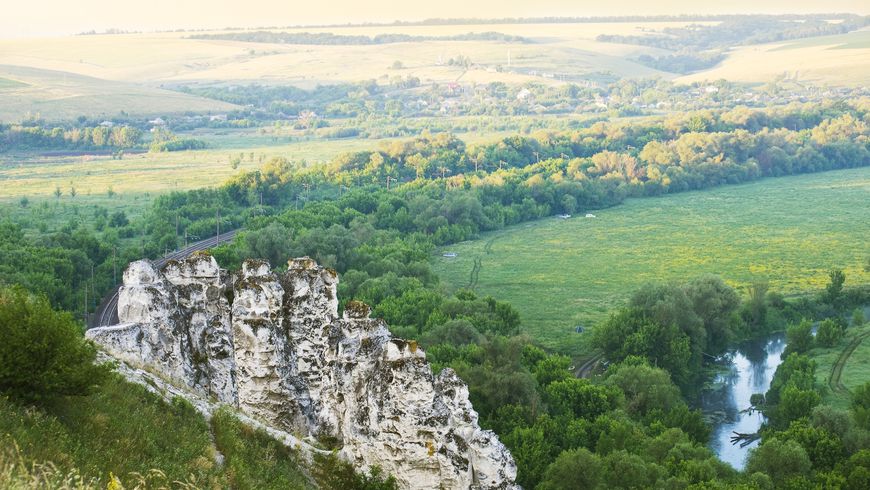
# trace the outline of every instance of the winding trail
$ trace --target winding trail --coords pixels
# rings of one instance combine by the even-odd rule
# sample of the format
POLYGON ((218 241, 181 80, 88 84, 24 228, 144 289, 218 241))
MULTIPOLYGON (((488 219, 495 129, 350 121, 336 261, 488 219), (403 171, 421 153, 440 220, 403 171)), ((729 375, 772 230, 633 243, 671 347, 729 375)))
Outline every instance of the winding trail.
POLYGON ((848 344, 832 368, 831 374, 828 379, 828 385, 833 392, 844 394, 849 394, 850 390, 842 383, 841 376, 846 364, 851 356, 864 339, 870 336, 870 331, 859 335, 848 344))

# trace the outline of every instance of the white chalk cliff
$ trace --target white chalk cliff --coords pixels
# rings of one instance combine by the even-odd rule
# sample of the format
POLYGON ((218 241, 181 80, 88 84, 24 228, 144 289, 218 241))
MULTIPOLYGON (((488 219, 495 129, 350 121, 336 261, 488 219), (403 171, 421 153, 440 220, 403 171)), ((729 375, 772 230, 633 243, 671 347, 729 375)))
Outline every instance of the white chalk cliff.
POLYGON ((87 335, 117 359, 154 369, 197 393, 233 406, 274 429, 337 442, 342 457, 364 471, 376 465, 395 477, 404 489, 515 489, 515 460, 494 433, 480 428, 465 385, 450 368, 434 376, 417 342, 393 338, 383 321, 369 318, 369 307, 353 301, 346 306, 343 317, 338 317, 337 274, 307 258, 290 260, 286 273, 276 275, 265 261, 246 261, 239 272, 229 276, 208 254, 197 254, 185 260, 169 263, 160 271, 147 261, 134 262, 126 269, 118 303, 120 325, 89 330, 87 335))

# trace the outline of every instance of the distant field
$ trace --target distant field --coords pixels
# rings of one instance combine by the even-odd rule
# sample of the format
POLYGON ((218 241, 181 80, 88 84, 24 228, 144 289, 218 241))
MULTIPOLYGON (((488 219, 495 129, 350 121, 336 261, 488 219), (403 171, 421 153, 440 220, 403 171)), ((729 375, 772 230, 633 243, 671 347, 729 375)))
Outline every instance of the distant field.
POLYGON ((23 83, 15 80, 13 80, 4 78, 0 78, 0 90, 4 90, 9 89, 23 87, 27 85, 23 83))
POLYGON ((311 32, 333 32, 346 35, 400 33, 422 36, 445 36, 475 32, 494 31, 533 39, 529 44, 486 41, 426 41, 367 46, 342 46, 267 44, 217 40, 186 39, 192 33, 162 33, 83 36, 49 39, 0 40, 0 64, 30 67, 109 80, 157 86, 174 82, 249 82, 295 84, 300 86, 375 79, 385 76, 415 75, 425 82, 449 82, 459 79, 468 82, 486 83, 490 81, 560 83, 557 76, 580 77, 610 72, 617 76, 660 76, 668 79, 671 75, 648 68, 628 59, 640 54, 657 52, 652 48, 597 42, 594 37, 603 33, 628 34, 654 31, 687 24, 678 22, 653 23, 539 24, 363 27, 295 30, 311 32), (468 70, 446 64, 448 58, 460 56, 469 57, 478 67, 468 70), (397 59, 405 65, 401 70, 389 69, 397 59), (504 68, 502 72, 494 71, 497 66, 504 68), (546 72, 555 78, 542 77, 546 72))
POLYGON ((50 121, 73 119, 82 115, 107 118, 117 115, 122 111, 132 114, 151 115, 179 114, 186 111, 207 112, 226 112, 237 107, 223 102, 183 94, 178 92, 124 82, 110 81, 64 72, 5 65, 0 64, 0 122, 16 122, 28 115, 39 115, 50 121))
POLYGON ((687 82, 722 79, 747 82, 765 82, 781 75, 796 77, 798 81, 838 85, 862 86, 867 84, 867 75, 870 70, 870 30, 865 29, 842 35, 817 37, 778 43, 735 48, 724 61, 712 69, 679 78, 676 81, 687 82))
MULTIPOLYGON (((258 130, 212 129, 184 134, 206 141, 211 148, 204 150, 155 153, 129 153, 120 160, 113 160, 110 155, 55 156, 34 152, 19 154, 0 154, 0 203, 16 201, 22 197, 54 199, 53 192, 58 185, 66 195, 71 186, 77 189, 79 200, 94 195, 104 195, 110 185, 117 194, 158 194, 175 190, 185 190, 218 185, 240 172, 255 170, 262 162, 274 157, 282 157, 314 165, 326 162, 344 152, 374 149, 389 142, 408 138, 363 139, 359 138, 335 139, 314 139, 288 142, 289 138, 280 136, 276 139, 267 134, 260 134, 258 130), (231 157, 243 157, 238 168, 232 169, 231 157)), ((490 141, 509 133, 483 131, 456 135, 468 144, 490 141)))
MULTIPOLYGON (((112 116, 122 110, 130 114, 147 115, 185 111, 228 111, 228 105, 163 90, 166 86, 197 83, 238 83, 291 84, 303 87, 404 76, 418 76, 423 84, 457 82, 486 84, 490 82, 562 84, 564 80, 602 80, 606 78, 658 77, 673 80, 676 75, 649 68, 632 60, 643 54, 659 55, 666 52, 653 48, 595 41, 599 34, 661 35, 664 28, 683 26, 695 22, 637 22, 633 23, 501 24, 434 26, 399 26, 280 29, 284 31, 329 32, 344 35, 408 34, 414 36, 442 36, 493 31, 526 38, 530 43, 491 41, 428 41, 356 46, 272 44, 221 40, 188 39, 190 32, 74 36, 60 38, 0 40, 0 121, 16 121, 29 112, 39 112, 50 119, 73 118, 83 114, 112 116), (471 69, 448 65, 447 60, 460 56, 472 59, 471 69), (399 60, 404 68, 391 68, 399 60)), ((870 62, 870 29, 839 36, 821 37, 774 44, 734 48, 720 66, 677 79, 686 82, 726 78, 733 81, 766 82, 784 73, 802 80, 840 85, 863 85, 870 62)))
POLYGON ((575 324, 592 325, 603 320, 644 282, 682 280, 704 273, 716 273, 742 292, 752 280, 769 280, 773 290, 791 294, 823 289, 829 268, 838 267, 845 269, 849 284, 870 282, 870 274, 862 270, 869 251, 870 215, 866 207, 870 196, 870 168, 782 178, 658 198, 634 199, 616 208, 594 211, 596 218, 583 218, 583 212, 568 220, 550 218, 500 231, 444 249, 458 253, 456 259, 436 258, 435 269, 451 289, 473 286, 476 291, 510 301, 519 309, 527 332, 548 347, 572 353, 583 352, 587 337, 573 333, 575 324), (476 258, 481 260, 475 282, 472 273, 476 258))

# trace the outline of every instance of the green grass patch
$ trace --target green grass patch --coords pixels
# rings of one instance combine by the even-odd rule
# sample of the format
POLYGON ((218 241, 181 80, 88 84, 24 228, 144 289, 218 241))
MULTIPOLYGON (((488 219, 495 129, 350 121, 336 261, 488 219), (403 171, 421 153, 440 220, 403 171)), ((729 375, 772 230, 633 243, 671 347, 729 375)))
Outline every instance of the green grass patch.
POLYGON ((434 267, 450 289, 472 286, 481 294, 489 294, 512 303, 521 313, 524 329, 544 346, 575 355, 586 353, 586 334, 574 334, 575 324, 593 325, 603 320, 645 281, 682 281, 704 273, 716 273, 741 292, 752 281, 769 280, 772 290, 791 295, 822 289, 828 280, 827 271, 835 267, 845 269, 848 284, 870 283, 870 274, 862 269, 869 251, 866 239, 870 232, 866 208, 870 187, 870 169, 866 168, 763 180, 748 184, 673 195, 659 198, 633 199, 618 207, 594 211, 596 218, 583 218, 585 211, 568 220, 550 218, 484 235, 480 239, 444 248, 459 254, 455 259, 437 257, 434 267), (475 258, 482 263, 475 284, 470 284, 475 258))
MULTIPOLYGON (((51 479, 77 475, 94 486, 105 488, 112 474, 128 487, 144 482, 140 488, 177 488, 176 482, 190 483, 199 488, 309 488, 309 483, 299 470, 293 453, 263 433, 246 428, 228 413, 219 412, 213 425, 217 445, 225 454, 224 465, 218 465, 209 425, 186 401, 166 403, 141 387, 116 376, 89 396, 67 398, 43 409, 22 406, 0 397, 0 468, 24 465, 51 463, 53 469, 48 475, 51 479)), ((0 480, 0 486, 11 485, 30 476, 26 470, 22 476, 20 469, 6 474, 8 481, 0 480)))
MULTIPOLYGON (((870 338, 865 338, 849 357, 842 372, 841 381, 846 388, 852 392, 858 387, 866 382, 870 381, 870 338)), ((865 333, 870 331, 870 324, 866 324, 855 330, 859 330, 865 333)))
POLYGON ((224 462, 229 485, 233 488, 289 489, 312 488, 296 462, 297 454, 262 431, 253 429, 239 421, 229 410, 222 409, 216 412, 211 421, 214 432, 216 445, 225 458, 224 462))
POLYGON ((808 353, 817 364, 816 375, 816 384, 824 395, 824 403, 833 406, 844 409, 848 408, 851 401, 851 394, 838 389, 835 368, 837 364, 848 351, 849 346, 859 337, 864 339, 846 360, 839 379, 840 383, 849 391, 853 391, 858 386, 870 380, 870 338, 864 338, 870 331, 870 323, 865 323, 860 326, 847 328, 843 339, 835 346, 828 348, 814 348, 808 353))

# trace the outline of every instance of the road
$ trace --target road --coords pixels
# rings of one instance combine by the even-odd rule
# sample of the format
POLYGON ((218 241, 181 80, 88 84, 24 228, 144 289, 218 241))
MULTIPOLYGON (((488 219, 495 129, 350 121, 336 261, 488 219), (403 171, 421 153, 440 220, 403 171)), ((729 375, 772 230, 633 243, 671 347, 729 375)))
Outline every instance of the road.
MULTIPOLYGON (((88 328, 100 327, 113 325, 119 323, 118 314, 118 297, 121 284, 118 284, 111 290, 107 294, 103 299, 94 314, 88 328)), ((169 254, 152 262, 156 267, 160 268, 169 261, 182 259, 197 251, 205 250, 216 246, 219 242, 222 243, 230 240, 241 230, 234 230, 191 244, 186 248, 169 254)))

